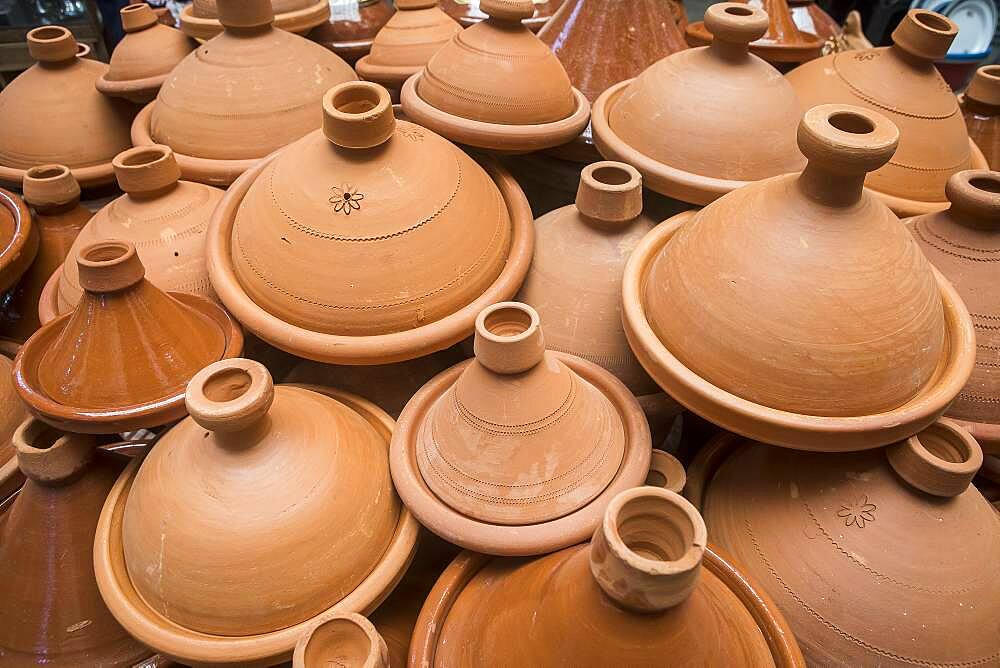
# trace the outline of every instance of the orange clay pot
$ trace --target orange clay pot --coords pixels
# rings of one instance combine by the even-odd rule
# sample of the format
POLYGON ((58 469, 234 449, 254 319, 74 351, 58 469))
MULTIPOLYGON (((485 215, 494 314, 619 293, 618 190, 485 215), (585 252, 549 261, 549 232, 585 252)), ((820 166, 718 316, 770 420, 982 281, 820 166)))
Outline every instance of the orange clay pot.
POLYGON ((292 661, 292 668, 326 668, 330 666, 343 666, 347 668, 390 668, 390 655, 386 642, 369 620, 359 614, 338 612, 324 616, 304 633, 295 646, 292 661))
POLYGON ((324 98, 323 127, 247 172, 227 193, 213 215, 208 237, 208 262, 211 281, 221 300, 250 330, 273 345, 301 357, 336 364, 384 364, 418 357, 450 346, 471 334, 476 314, 487 304, 513 296, 527 271, 534 242, 530 211, 518 186, 509 175, 487 161, 485 170, 454 146, 431 131, 394 118, 386 89, 372 83, 352 83, 333 88, 324 98))
MULTIPOLYGON (((274 27, 293 33, 303 34, 327 21, 331 15, 328 0, 265 0, 274 16, 274 27)), ((223 32, 225 23, 224 16, 226 12, 225 8, 220 10, 218 0, 195 0, 182 8, 180 15, 180 29, 188 35, 201 41, 207 41, 223 32)), ((243 0, 252 4, 258 0, 243 0)))
POLYGON ((330 0, 330 16, 327 22, 320 24, 309 33, 309 38, 331 50, 351 65, 370 52, 374 37, 393 15, 395 10, 392 0, 330 0))
POLYGON ((606 90, 594 105, 592 125, 596 146, 606 158, 632 164, 643 176, 645 186, 664 195, 695 204, 705 204, 748 183, 801 169, 805 161, 795 146, 794 126, 802 112, 794 93, 783 77, 770 65, 747 51, 747 45, 767 30, 767 16, 762 10, 739 3, 719 3, 707 9, 705 24, 717 37, 711 46, 680 51, 657 62, 633 80, 624 81, 606 90))
POLYGON ((142 109, 131 128, 134 145, 165 144, 174 149, 184 180, 227 186, 259 159, 296 140, 318 127, 321 95, 332 85, 357 78, 352 69, 336 55, 309 40, 273 27, 270 0, 222 0, 219 4, 226 30, 188 55, 171 73, 154 102, 142 109))
POLYGON ((433 56, 422 71, 407 80, 400 95, 404 111, 409 118, 457 142, 480 148, 513 153, 534 151, 566 143, 582 132, 589 118, 590 105, 581 92, 573 88, 565 69, 549 48, 519 22, 533 11, 531 0, 483 0, 482 7, 490 16, 488 20, 458 33, 433 56))
POLYGON ((181 181, 177 162, 170 148, 161 144, 130 149, 115 157, 114 166, 118 185, 126 193, 110 202, 97 212, 80 233, 68 254, 71 260, 51 274, 38 306, 40 318, 43 324, 74 309, 84 293, 74 259, 83 247, 105 239, 125 240, 134 244, 139 257, 147 271, 146 278, 163 291, 188 293, 215 300, 205 265, 205 233, 210 215, 223 196, 223 190, 197 183, 181 181))
POLYGON ((877 194, 899 215, 911 216, 943 209, 948 206, 944 191, 948 178, 957 171, 987 168, 983 156, 969 138, 956 97, 934 66, 934 61, 944 57, 957 32, 957 26, 949 19, 928 10, 911 9, 893 33, 894 46, 833 54, 804 65, 790 72, 787 77, 805 107, 826 103, 845 103, 858 105, 886 115, 900 130, 899 149, 886 165, 868 175, 865 185, 877 194))
MULTIPOLYGON (((800 29, 786 0, 742 0, 747 4, 761 8, 766 12, 768 19, 767 31, 763 36, 750 43, 750 52, 776 66, 801 63, 820 57, 825 41, 823 37, 813 32, 800 29)), ((705 46, 713 41, 712 33, 706 26, 705 22, 696 22, 687 26, 686 31, 687 40, 691 46, 705 46)))
POLYGON ((619 491, 642 483, 649 469, 650 435, 639 405, 623 385, 603 368, 570 355, 546 351, 537 313, 527 305, 509 302, 485 308, 476 320, 475 358, 440 374, 417 393, 404 409, 392 441, 391 460, 393 478, 401 497, 423 526, 456 545, 488 554, 507 555, 540 554, 577 543, 592 532, 611 497, 619 491))
MULTIPOLYGON (((445 12, 464 27, 474 26, 488 18, 488 9, 481 7, 481 0, 441 0, 441 5, 445 12)), ((521 20, 522 24, 527 27, 533 32, 537 33, 545 26, 553 15, 558 11, 564 0, 532 0, 532 13, 521 20)), ((674 3, 678 0, 670 0, 674 3)))
POLYGON ((465 552, 443 574, 423 607, 411 644, 409 666, 466 668, 477 666, 662 666, 667 656, 671 665, 804 666, 803 658, 779 610, 748 578, 707 546, 705 523, 692 505, 674 492, 642 486, 619 493, 610 502, 589 544, 578 545, 532 560, 500 560, 465 552))
POLYGON ((4 292, 14 286, 31 265, 37 253, 39 244, 39 235, 29 210, 22 199, 13 193, 0 189, 0 292, 4 292))
POLYGON ((113 614, 133 636, 180 662, 198 665, 270 665, 290 658, 295 644, 305 631, 330 612, 370 612, 395 587, 413 556, 418 527, 392 490, 387 451, 394 422, 374 405, 348 394, 317 388, 273 385, 265 366, 238 358, 210 365, 197 374, 188 386, 186 400, 190 416, 167 432, 143 461, 136 461, 123 472, 104 505, 95 540, 95 569, 101 593, 113 614))
POLYGON ((57 26, 44 26, 30 31, 27 36, 29 53, 38 62, 0 91, 0 183, 20 188, 25 169, 54 162, 68 166, 81 186, 87 188, 113 182, 111 159, 120 151, 130 146, 129 127, 135 110, 128 103, 103 96, 95 87, 95 83, 108 69, 107 65, 91 59, 77 56, 77 44, 70 30, 57 26))
POLYGON ((982 151, 990 169, 1000 170, 1000 65, 983 66, 977 70, 964 94, 959 99, 970 137, 982 151))
POLYGON ((847 105, 823 105, 807 111, 798 129, 799 146, 810 162, 802 173, 776 177, 735 191, 698 212, 675 217, 648 234, 630 256, 623 281, 623 318, 629 343, 646 370, 673 398, 717 425, 768 443, 809 450, 851 450, 875 447, 911 436, 941 415, 969 378, 975 356, 973 324, 956 290, 932 268, 898 219, 880 200, 863 189, 864 176, 892 157, 900 133, 880 114, 847 105))
MULTIPOLYGON (((11 440, 15 431, 28 415, 27 409, 21 401, 14 386, 12 375, 13 358, 16 353, 16 346, 9 344, 4 344, 0 351, 0 470, 9 463, 13 461, 15 450, 11 440)), ((0 498, 1 505, 4 498, 0 498)))
POLYGON ((984 458, 974 439, 952 421, 941 420, 915 436, 887 448, 850 453, 816 454, 771 447, 730 434, 721 435, 704 447, 689 471, 688 495, 702 510, 712 540, 730 553, 782 610, 810 665, 911 667, 916 666, 985 666, 1000 663, 996 601, 1000 600, 1000 580, 995 575, 1000 553, 1000 516, 969 482, 984 458))
POLYGON ((15 361, 14 377, 19 394, 34 414, 60 429, 82 433, 116 433, 165 424, 184 416, 184 389, 191 377, 202 367, 218 359, 238 355, 242 347, 242 334, 237 324, 220 307, 205 298, 179 293, 166 294, 144 279, 144 268, 131 242, 110 240, 84 246, 76 257, 84 296, 73 311, 40 328, 22 347, 15 361))

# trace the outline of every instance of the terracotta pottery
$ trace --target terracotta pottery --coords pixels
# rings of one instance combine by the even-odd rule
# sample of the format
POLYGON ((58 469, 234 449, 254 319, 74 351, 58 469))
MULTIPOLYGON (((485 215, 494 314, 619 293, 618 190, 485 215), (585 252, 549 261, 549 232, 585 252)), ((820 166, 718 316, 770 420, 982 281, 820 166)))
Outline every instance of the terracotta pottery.
POLYGON ((746 666, 805 666, 804 660, 779 610, 746 576, 706 545, 706 525, 695 508, 678 494, 648 486, 622 491, 611 500, 589 543, 575 546, 532 560, 494 559, 466 552, 459 556, 442 575, 423 608, 411 644, 409 665, 433 667, 510 666, 659 666, 663 665, 746 666))
MULTIPOLYGON (((488 8, 481 6, 481 0, 441 0, 441 7, 464 27, 474 26, 488 18, 489 12, 488 8)), ((521 20, 522 24, 529 28, 532 32, 539 32, 563 4, 564 0, 532 0, 532 13, 521 20)), ((673 3, 678 0, 669 0, 673 3)))
POLYGON ((592 124, 596 147, 606 158, 632 164, 643 176, 645 186, 664 195, 695 204, 705 204, 747 183, 802 169, 804 159, 795 146, 794 126, 802 112, 791 87, 773 67, 747 51, 747 45, 767 30, 767 16, 761 9, 738 3, 721 3, 710 6, 705 15, 706 26, 718 37, 711 46, 685 50, 662 59, 634 79, 619 83, 606 90, 595 103, 592 124))
POLYGON ((27 169, 23 183, 25 201, 31 206, 33 223, 38 239, 38 250, 31 265, 16 285, 3 299, 0 315, 0 331, 5 338, 23 342, 39 327, 39 303, 43 288, 49 277, 61 266, 77 236, 92 214, 79 203, 81 190, 68 167, 60 165, 45 165, 27 169))
MULTIPOLYGON (((4 345, 0 350, 0 470, 14 458, 15 452, 12 442, 12 436, 17 428, 24 420, 28 414, 15 389, 12 377, 13 358, 17 348, 11 345, 4 345)), ((0 506, 5 496, 0 493, 0 506)))
POLYGON ((641 483, 649 470, 650 435, 640 407, 624 385, 603 368, 571 355, 546 350, 538 314, 527 305, 507 301, 484 309, 476 320, 475 358, 451 368, 425 385, 404 408, 391 447, 392 476, 402 499, 421 524, 451 543, 488 554, 507 555, 541 554, 579 542, 592 532, 609 500, 618 492, 641 483))
POLYGON ((309 34, 309 38, 321 44, 334 52, 351 65, 370 52, 374 37, 393 15, 395 10, 392 0, 329 0, 331 14, 328 21, 314 28, 309 34))
POLYGON ((180 293, 164 293, 143 278, 145 270, 131 241, 107 240, 81 248, 76 260, 84 295, 74 310, 40 328, 19 351, 13 371, 18 392, 33 413, 58 428, 81 433, 116 433, 165 424, 184 416, 184 387, 199 369, 214 361, 238 355, 243 345, 240 327, 218 305, 202 297, 180 293))
POLYGON ((840 25, 814 0, 787 0, 787 5, 790 10, 793 21, 801 32, 815 34, 826 42, 839 38, 843 31, 840 25))
POLYGON ((960 97, 960 103, 970 137, 981 150, 990 168, 1000 170, 1000 65, 983 66, 977 70, 963 96, 960 97))
POLYGON ((20 188, 25 169, 39 165, 57 163, 70 167, 81 186, 87 188, 113 182, 111 160, 120 151, 130 146, 129 127, 135 110, 127 102, 106 97, 95 89, 95 83, 108 69, 107 65, 88 58, 77 58, 77 44, 70 30, 57 26, 43 26, 27 33, 28 51, 37 62, 0 91, 0 183, 20 188))
POLYGON ((6 291, 17 282, 28 269, 36 256, 39 244, 39 233, 28 208, 22 199, 13 193, 0 188, 0 292, 6 291))
POLYGON ((518 22, 533 11, 532 0, 483 0, 482 6, 491 18, 457 34, 434 54, 423 70, 406 80, 400 96, 404 111, 409 118, 457 142, 480 148, 512 153, 529 152, 564 144, 578 135, 587 126, 591 105, 580 91, 573 88, 565 69, 549 48, 518 22))
POLYGON ((94 437, 61 433, 36 420, 28 419, 18 429, 14 438, 17 450, 17 467, 0 467, 0 475, 7 479, 23 474, 28 480, 0 510, 0 601, 0 657, 4 666, 13 668, 44 665, 65 668, 84 666, 131 667, 154 653, 129 636, 110 614, 99 594, 93 571, 93 536, 104 500, 123 467, 125 459, 97 449, 94 437))
POLYGON ((295 646, 292 661, 292 668, 326 668, 333 666, 348 668, 390 668, 390 655, 385 641, 369 620, 359 614, 338 612, 324 616, 304 633, 295 646))
MULTIPOLYGON (((266 4, 270 5, 273 16, 274 27, 293 33, 303 34, 327 21, 331 13, 328 0, 265 0, 266 4)), ((180 14, 180 29, 188 35, 201 41, 210 40, 224 31, 226 9, 218 7, 221 3, 216 0, 195 0, 182 8, 180 14)), ((246 4, 254 4, 258 0, 240 0, 246 4)), ((282 48, 276 45, 272 48, 282 48)))
POLYGON ((946 187, 946 195, 951 203, 950 209, 905 220, 916 241, 932 264, 954 285, 971 314, 976 334, 976 364, 969 381, 946 412, 947 416, 960 420, 986 450, 1000 454, 1000 363, 1000 303, 995 296, 1000 281, 1000 172, 982 170, 959 172, 951 177, 946 187))
POLYGON ((131 130, 134 145, 165 144, 174 150, 184 179, 226 186, 258 160, 318 128, 320 101, 328 87, 357 77, 351 68, 332 52, 308 40, 272 26, 273 14, 268 0, 220 0, 219 5, 226 30, 188 55, 171 73, 155 101, 141 110, 131 130))
POLYGON ((911 9, 893 33, 894 46, 833 54, 803 65, 786 75, 805 107, 827 103, 855 104, 885 114, 900 130, 899 150, 886 165, 868 175, 866 186, 878 194, 899 215, 911 216, 943 209, 948 206, 944 191, 948 178, 957 171, 986 168, 985 159, 969 138, 956 97, 934 66, 934 61, 944 57, 959 29, 951 20, 928 10, 911 9))
POLYGON ((843 35, 843 41, 847 48, 844 50, 860 50, 873 48, 873 46, 864 33, 860 13, 856 10, 852 10, 847 15, 844 22, 843 35))
POLYGON ((518 186, 507 173, 488 160, 481 166, 434 132, 394 117, 387 91, 375 83, 357 82, 334 87, 324 98, 324 127, 256 166, 230 188, 211 218, 208 245, 209 274, 215 290, 228 309, 253 332, 275 346, 302 357, 335 364, 386 364, 422 356, 456 343, 471 334, 475 317, 485 305, 514 296, 528 270, 534 241, 530 211, 518 186))
POLYGON ((394 423, 383 411, 359 397, 325 389, 273 384, 265 367, 247 359, 218 361, 199 372, 188 386, 186 400, 190 416, 166 433, 143 461, 136 461, 126 469, 110 493, 99 522, 95 544, 95 568, 101 593, 113 614, 132 635, 178 661, 200 665, 269 665, 290 658, 295 644, 305 631, 331 612, 370 612, 393 589, 413 557, 418 526, 393 492, 388 463, 388 444, 394 423))
POLYGON ((121 20, 125 35, 112 54, 109 69, 96 80, 96 88, 106 95, 123 98, 139 104, 146 104, 154 98, 174 67, 193 50, 194 44, 184 33, 160 23, 152 8, 146 2, 128 5, 120 10, 121 20))
POLYGON ((810 665, 877 666, 985 666, 1000 663, 1000 626, 995 611, 1000 595, 1000 580, 995 575, 1000 553, 1000 516, 969 482, 984 458, 975 440, 955 423, 942 419, 919 434, 887 448, 850 453, 818 454, 771 447, 730 434, 720 436, 703 449, 689 471, 689 493, 694 489, 713 542, 726 549, 782 610, 810 665))
MULTIPOLYGON (((190 293, 214 300, 205 262, 205 235, 210 215, 224 194, 222 190, 194 182, 180 181, 180 171, 173 152, 168 146, 153 145, 130 149, 115 157, 114 168, 118 184, 125 194, 113 200, 98 211, 79 234, 68 256, 73 259, 86 246, 105 239, 127 240, 133 244, 147 272, 147 279, 163 291, 190 293)), ((38 304, 39 316, 43 324, 74 309, 83 295, 77 264, 71 261, 52 273, 38 304)))
MULTIPOLYGON (((794 19, 788 0, 742 0, 748 5, 758 7, 766 12, 768 20, 767 32, 762 36, 749 44, 750 52, 776 66, 801 63, 820 57, 826 39, 814 33, 802 30, 794 19)), ((705 22, 696 22, 688 25, 686 29, 687 42, 692 46, 703 46, 713 42, 713 32, 705 22)))
POLYGON ((406 79, 420 71, 437 51, 463 28, 439 8, 437 0, 396 0, 397 11, 375 37, 371 47, 371 53, 358 60, 356 69, 361 78, 378 83, 391 90, 398 90, 406 79))
POLYGON ((863 188, 865 174, 883 165, 892 155, 900 135, 893 124, 880 114, 847 105, 823 105, 807 111, 798 129, 799 146, 810 162, 802 173, 772 178, 733 192, 694 214, 682 214, 658 226, 642 240, 629 258, 623 281, 623 320, 630 345, 645 369, 674 399, 717 425, 768 443, 809 450, 849 450, 875 447, 911 436, 941 415, 969 378, 975 356, 973 324, 956 290, 932 268, 899 220, 881 201, 863 188))

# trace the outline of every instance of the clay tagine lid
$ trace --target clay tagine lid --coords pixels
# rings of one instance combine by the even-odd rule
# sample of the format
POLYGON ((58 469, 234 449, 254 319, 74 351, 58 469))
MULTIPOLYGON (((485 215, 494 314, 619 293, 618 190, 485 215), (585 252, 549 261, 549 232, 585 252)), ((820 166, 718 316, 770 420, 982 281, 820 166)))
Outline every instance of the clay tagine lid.
POLYGON ((418 527, 392 490, 387 449, 394 421, 372 404, 352 395, 316 388, 274 385, 265 366, 251 360, 233 359, 212 364, 195 375, 186 391, 189 416, 165 434, 145 459, 129 466, 107 498, 95 540, 95 569, 101 591, 111 611, 133 636, 183 663, 274 664, 290 657, 295 643, 310 626, 332 611, 368 613, 393 589, 413 557, 418 527))
POLYGON ((601 367, 570 355, 546 351, 538 314, 527 305, 507 301, 485 308, 476 320, 475 359, 453 367, 424 386, 404 408, 393 440, 391 458, 393 477, 401 497, 423 526, 456 545, 488 554, 509 555, 540 554, 579 542, 592 531, 612 495, 642 482, 649 468, 650 435, 640 408, 626 387, 601 367))
POLYGON ((883 165, 893 155, 899 135, 894 125, 881 114, 846 105, 823 105, 807 111, 798 127, 799 146, 809 161, 804 172, 769 179, 732 192, 691 216, 680 215, 656 227, 630 255, 623 282, 623 317, 627 338, 644 368, 676 400, 717 425, 768 443, 809 450, 849 450, 876 447, 914 434, 942 414, 969 377, 975 355, 972 321, 954 288, 933 269, 893 212, 863 188, 865 174, 883 165))
POLYGON ((795 24, 801 32, 815 34, 828 44, 829 40, 838 38, 842 35, 843 29, 832 16, 828 13, 814 0, 787 0, 787 4, 791 12, 792 18, 795 24))
POLYGON ((917 435, 887 448, 848 453, 809 453, 771 447, 730 434, 720 436, 703 448, 690 469, 689 486, 700 490, 700 503, 712 542, 727 550, 783 611, 809 665, 986 666, 1000 661, 995 603, 1000 597, 1000 579, 995 576, 1000 553, 1000 516, 969 481, 984 460, 977 442, 953 421, 942 419, 917 435))
POLYGON ((804 660, 781 613, 754 583, 707 545, 706 525, 694 507, 677 493, 651 487, 639 487, 620 492, 610 501, 590 543, 578 545, 532 560, 499 560, 466 552, 459 556, 442 575, 422 610, 411 645, 409 665, 466 667, 475 665, 578 666, 586 668, 612 665, 645 666, 662 665, 666 656, 676 665, 805 666, 804 660))
POLYGON ((386 642, 368 619, 355 613, 344 613, 338 612, 326 616, 308 630, 296 644, 292 660, 292 668, 326 668, 330 666, 342 666, 346 668, 390 668, 390 655, 386 642))
POLYGON ((18 392, 33 413, 56 427, 81 433, 115 433, 161 425, 184 416, 184 386, 197 371, 213 361, 239 354, 242 347, 242 334, 238 324, 221 308, 205 298, 181 293, 165 294, 144 278, 145 271, 132 242, 109 240, 82 247, 76 259, 84 295, 74 310, 42 327, 23 345, 15 361, 14 376, 18 392))
POLYGON ((375 36, 396 11, 392 0, 330 0, 330 18, 312 30, 308 35, 310 39, 333 51, 347 62, 353 65, 362 57, 369 53, 375 36))
MULTIPOLYGON (((825 42, 824 38, 814 33, 800 29, 795 20, 787 0, 743 0, 744 4, 759 7, 766 12, 768 19, 767 31, 763 36, 750 43, 750 52, 775 65, 795 64, 811 60, 820 56, 825 42)), ((703 21, 688 24, 686 31, 687 40, 691 46, 703 46, 713 43, 713 34, 703 21)))
POLYGON ((0 292, 6 291, 18 281, 32 263, 37 253, 39 242, 39 235, 28 208, 22 199, 13 193, 0 188, 0 292))
POLYGON ((606 90, 595 104, 592 122, 595 144, 604 157, 631 164, 642 173, 646 187, 675 199, 702 205, 751 182, 802 169, 804 161, 795 144, 794 128, 802 112, 792 88, 775 68, 747 51, 747 45, 767 30, 767 16, 761 9, 740 3, 721 3, 710 6, 705 15, 706 27, 717 36, 711 46, 682 50, 655 63, 633 80, 623 81, 606 90))
POLYGON ((532 0, 484 0, 481 4, 489 19, 457 34, 432 57, 423 70, 406 81, 400 97, 405 112, 409 118, 457 142, 480 148, 511 153, 524 153, 565 144, 579 134, 587 125, 591 105, 580 91, 573 88, 565 69, 549 48, 519 22, 533 12, 532 0))
MULTIPOLYGON (((490 14, 487 7, 481 7, 484 3, 479 0, 441 0, 442 9, 464 27, 470 27, 486 20, 490 14)), ((532 13, 525 18, 521 19, 521 23, 537 34, 558 11, 564 0, 532 0, 532 13)))
POLYGON ((388 91, 374 83, 356 82, 332 88, 323 99, 323 127, 249 171, 228 191, 213 215, 209 231, 208 258, 210 277, 220 299, 243 324, 272 345, 302 357, 336 364, 385 364, 421 356, 447 347, 470 335, 476 315, 485 305, 514 296, 529 266, 533 241, 530 209, 514 179, 490 161, 483 167, 434 132, 393 117, 388 91))
POLYGON ((420 71, 437 51, 463 29, 460 25, 441 10, 436 0, 396 0, 397 11, 375 37, 369 54, 359 60, 355 68, 362 78, 381 84, 390 89, 398 89, 407 78, 420 71))
POLYGON ((1000 65, 991 65, 978 68, 964 94, 959 98, 963 111, 963 115, 971 138, 982 151, 988 164, 996 168, 1000 168, 1000 65))
MULTIPOLYGON (((0 350, 0 470, 14 458, 15 450, 12 441, 12 437, 15 431, 28 415, 26 408, 20 399, 14 386, 12 374, 13 358, 16 353, 16 347, 5 343, 0 350)), ((0 498, 0 505, 2 505, 2 498, 0 498)))
MULTIPOLYGON (((314 27, 326 22, 330 16, 329 0, 264 0, 265 4, 270 5, 274 18, 274 27, 292 33, 304 34, 314 27)), ((180 29, 189 36, 203 42, 211 39, 224 31, 224 19, 225 9, 220 9, 218 0, 196 0, 183 7, 180 14, 180 29)), ((258 0, 242 0, 252 5, 258 0)))
POLYGON ((824 103, 853 104, 883 113, 900 129, 900 139, 898 151, 886 165, 868 175, 866 185, 880 196, 899 215, 911 216, 948 208, 944 185, 953 173, 969 169, 988 169, 980 150, 970 140, 956 97, 933 65, 936 60, 943 59, 958 30, 956 24, 942 15, 924 9, 910 9, 893 33, 894 46, 832 54, 797 68, 786 76, 805 108, 824 103))
MULTIPOLYGON (((67 256, 72 259, 86 246, 105 239, 127 240, 133 244, 146 270, 147 279, 163 291, 184 292, 215 300, 205 264, 205 235, 210 215, 224 194, 220 189, 197 183, 180 180, 180 171, 172 149, 161 144, 130 149, 116 156, 113 163, 118 184, 125 194, 113 200, 97 212, 80 233, 67 256)), ((42 324, 73 310, 83 295, 77 263, 69 261, 49 279, 38 305, 42 324)))
POLYGON ((134 145, 164 144, 173 148, 184 179, 226 186, 261 158, 307 134, 318 126, 320 101, 324 92, 334 84, 357 79, 353 70, 334 53, 306 39, 272 26, 273 16, 269 0, 220 0, 219 7, 226 30, 188 55, 171 73, 154 102, 141 110, 132 128, 134 145))

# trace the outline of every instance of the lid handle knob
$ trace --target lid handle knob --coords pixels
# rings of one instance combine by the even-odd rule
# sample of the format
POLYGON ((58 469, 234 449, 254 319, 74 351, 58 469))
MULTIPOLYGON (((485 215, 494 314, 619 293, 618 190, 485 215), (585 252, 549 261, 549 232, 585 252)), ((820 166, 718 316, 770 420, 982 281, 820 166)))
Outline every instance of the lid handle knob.
POLYGON ((69 433, 63 432, 35 418, 27 418, 14 432, 12 439, 16 452, 18 468, 30 479, 44 485, 56 485, 74 479, 79 472, 86 468, 93 458, 97 445, 96 436, 69 433))
POLYGON ((958 32, 958 27, 951 19, 932 11, 924 9, 910 9, 893 32, 892 37, 895 46, 917 58, 931 62, 944 58, 958 32))
POLYGON ((55 63, 73 60, 77 57, 77 43, 71 31, 64 27, 58 26, 42 26, 29 31, 26 36, 29 53, 35 60, 45 63, 55 63))
POLYGON ((534 14, 534 8, 532 0, 480 0, 480 10, 492 18, 502 21, 519 22, 524 19, 531 18, 534 14))
POLYGON ((987 170, 966 170, 952 175, 946 185, 945 192, 957 221, 968 226, 983 229, 993 229, 1000 230, 1000 172, 987 170))
POLYGON ((139 195, 156 193, 174 185, 182 176, 172 149, 164 145, 150 145, 128 149, 116 155, 112 162, 117 182, 123 191, 132 195, 139 195))
POLYGON ((341 83, 327 91, 322 100, 323 114, 323 131, 328 140, 337 146, 354 149, 368 149, 381 145, 390 139, 395 129, 395 120, 389 93, 385 88, 375 83, 359 81, 341 83))
POLYGON ((198 424, 209 431, 227 433, 242 431, 252 426, 265 416, 270 408, 274 398, 273 380, 266 367, 256 361, 239 358, 218 361, 206 367, 193 376, 187 387, 185 401, 188 412, 198 424))
POLYGON ((79 201, 81 190, 79 185, 69 168, 63 165, 51 164, 29 168, 25 173, 22 184, 25 201, 40 210, 48 208, 62 206, 79 201))
POLYGON ((90 293, 107 293, 125 289, 143 280, 145 269, 132 243, 128 241, 118 240, 103 240, 81 248, 77 257, 79 280, 81 287, 90 293))
POLYGON ((477 317, 475 325, 474 347, 476 360, 491 371, 502 374, 515 374, 529 370, 543 359, 545 351, 544 339, 538 314, 533 308, 525 304, 516 302, 502 302, 483 309, 477 317))
POLYGON ((319 668, 333 665, 354 668, 389 668, 390 662, 387 644, 369 620, 357 613, 334 613, 325 616, 317 623, 309 628, 299 640, 294 650, 292 664, 293 668, 319 668))
POLYGON ((583 168, 576 198, 576 206, 582 215, 599 222, 620 223, 635 219, 642 212, 642 183, 641 176, 635 168, 627 164, 611 161, 603 161, 589 164, 583 168))
POLYGON ((966 97, 987 106, 994 107, 1000 107, 1000 65, 989 65, 978 68, 965 93, 966 97))
POLYGON ((256 28, 272 24, 274 20, 274 13, 271 0, 217 0, 217 6, 220 23, 226 28, 256 28))
POLYGON ((886 455, 892 467, 898 475, 915 488, 932 495, 944 497, 957 496, 966 490, 983 463, 983 452, 977 441, 957 422, 942 418, 916 435, 886 448, 886 455))
POLYGON ((759 39, 765 35, 769 26, 768 14, 764 10, 744 3, 730 2, 712 4, 706 11, 704 17, 705 28, 713 35, 713 43, 720 42, 742 46, 742 51, 746 51, 750 43, 759 39))
POLYGON ((156 25, 158 20, 156 15, 147 3, 142 2, 128 5, 124 7, 120 10, 120 14, 123 30, 127 33, 137 32, 156 25))

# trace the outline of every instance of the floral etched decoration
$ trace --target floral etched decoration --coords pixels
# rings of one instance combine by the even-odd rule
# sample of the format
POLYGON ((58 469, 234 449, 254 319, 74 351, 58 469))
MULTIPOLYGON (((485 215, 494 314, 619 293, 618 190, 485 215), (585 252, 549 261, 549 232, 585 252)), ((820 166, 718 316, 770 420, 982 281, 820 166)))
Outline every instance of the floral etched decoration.
POLYGON ((854 525, 860 528, 864 528, 867 522, 873 522, 875 518, 874 513, 877 508, 875 504, 870 503, 867 496, 863 496, 850 505, 842 505, 836 516, 844 519, 847 527, 854 525))
POLYGON ((341 186, 336 186, 332 187, 333 195, 329 198, 329 202, 334 205, 334 211, 338 213, 342 212, 346 215, 350 215, 353 210, 360 210, 360 203, 364 198, 364 194, 358 192, 357 189, 349 184, 344 184, 341 186))

